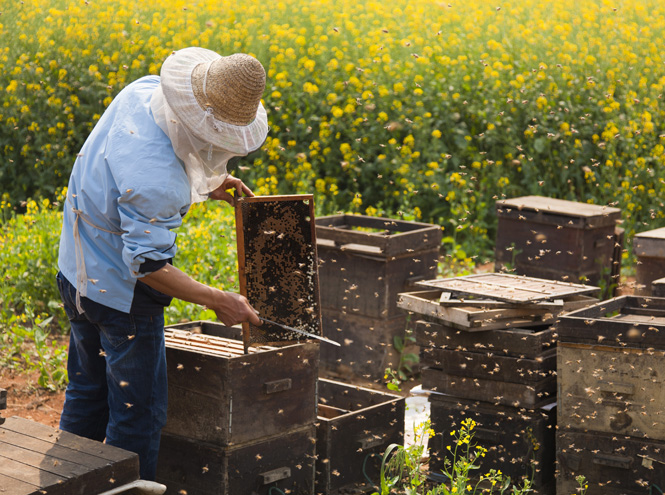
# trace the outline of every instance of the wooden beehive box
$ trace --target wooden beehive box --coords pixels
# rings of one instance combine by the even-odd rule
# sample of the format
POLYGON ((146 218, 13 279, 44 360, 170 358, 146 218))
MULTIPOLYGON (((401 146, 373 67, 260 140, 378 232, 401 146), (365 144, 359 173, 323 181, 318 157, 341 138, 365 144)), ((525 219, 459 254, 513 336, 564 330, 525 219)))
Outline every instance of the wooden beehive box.
MULTIPOLYGON (((157 476, 158 480, 167 486, 166 495, 239 495, 243 494, 266 495, 285 493, 296 495, 314 495, 314 479, 316 439, 315 426, 311 425, 294 429, 256 441, 228 447, 222 447, 166 433, 162 435, 157 476)), ((259 414, 254 414, 258 424, 263 419, 259 414)))
POLYGON ((372 488, 367 479, 378 480, 382 454, 391 443, 403 444, 404 434, 405 399, 400 396, 320 378, 317 428, 316 495, 328 495, 358 491, 362 492, 372 488))
POLYGON ((0 492, 13 495, 84 495, 102 493, 139 479, 139 463, 137 454, 18 417, 9 417, 0 428, 0 492))
POLYGON ((495 249, 496 269, 514 269, 514 273, 536 277, 574 282, 582 282, 609 287, 618 283, 621 249, 616 250, 616 244, 622 245, 623 233, 615 230, 621 216, 621 209, 610 207, 537 196, 526 196, 496 201, 498 222, 495 249))
POLYGON ((557 336, 552 326, 538 326, 531 328, 513 328, 470 333, 444 324, 420 320, 416 322, 415 331, 416 344, 420 346, 422 355, 427 360, 436 358, 426 356, 438 349, 445 349, 465 352, 488 353, 498 356, 510 356, 523 359, 535 359, 556 348, 557 336))
POLYGON ((665 227, 649 231, 635 234, 633 241, 633 252, 637 259, 636 272, 636 281, 635 294, 640 295, 651 295, 651 285, 654 280, 665 277, 665 227))
POLYGON ((594 432, 570 431, 557 432, 556 445, 558 467, 557 484, 557 494, 576 494, 579 486, 575 478, 580 475, 586 476, 588 486, 587 495, 637 495, 660 494, 665 484, 665 442, 594 432))
POLYGON ((315 219, 321 288, 321 302, 322 308, 376 318, 392 318, 403 314, 395 305, 398 293, 408 289, 414 281, 433 277, 436 273, 442 233, 438 225, 358 215, 335 215, 315 219))
POLYGON ((647 349, 665 349, 665 299, 655 297, 622 296, 608 300, 603 301, 559 317, 556 328, 560 341, 573 343, 647 349))
POLYGON ((660 278, 652 281, 651 287, 652 292, 652 296, 657 297, 665 297, 665 276, 664 278, 660 278))
POLYGON ((662 393, 665 386, 664 350, 568 343, 560 341, 558 349, 559 413, 558 421, 560 429, 571 428, 579 430, 598 431, 620 435, 660 440, 665 440, 665 398, 662 393))
POLYGON ((316 418, 316 386, 319 362, 319 344, 310 341, 287 343, 281 346, 251 346, 249 355, 244 353, 242 340, 238 340, 239 329, 204 321, 166 327, 166 348, 169 385, 168 420, 163 432, 219 446, 229 446, 242 444, 313 424, 316 418))
POLYGON ((462 421, 469 418, 477 423, 473 430, 474 434, 473 442, 488 450, 486 456, 475 461, 480 465, 480 469, 472 472, 472 476, 486 473, 492 468, 499 469, 513 480, 513 484, 518 484, 522 478, 533 478, 534 485, 531 493, 552 495, 554 491, 555 457, 555 412, 551 404, 546 408, 529 410, 472 401, 432 393, 429 397, 432 427, 436 435, 429 440, 430 456, 429 473, 441 473, 444 467, 444 459, 451 454, 446 447, 454 448, 454 437, 449 433, 459 429, 462 421))
MULTIPOLYGON (((387 367, 396 369, 399 364, 400 355, 394 345, 394 338, 398 337, 403 339, 408 330, 408 325, 405 317, 398 317, 381 319, 344 313, 332 310, 324 310, 322 317, 324 332, 327 338, 340 343, 339 347, 323 343, 320 350, 321 369, 330 376, 342 378, 351 376, 359 377, 370 382, 374 382, 384 387, 383 378, 387 367)), ((405 352, 417 352, 416 346, 410 346, 405 352)))

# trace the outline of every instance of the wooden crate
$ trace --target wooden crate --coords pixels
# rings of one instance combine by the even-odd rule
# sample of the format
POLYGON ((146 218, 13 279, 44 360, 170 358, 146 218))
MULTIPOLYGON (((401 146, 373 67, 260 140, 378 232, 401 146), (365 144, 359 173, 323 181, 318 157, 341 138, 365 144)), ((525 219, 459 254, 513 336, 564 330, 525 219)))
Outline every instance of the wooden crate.
POLYGON ((555 326, 560 341, 565 342, 603 345, 621 347, 630 347, 646 349, 665 349, 665 299, 655 297, 621 296, 560 316, 555 326))
POLYGON ((514 383, 492 379, 463 376, 450 374, 440 369, 425 367, 421 371, 423 389, 433 391, 454 397, 486 402, 497 405, 505 405, 530 409, 536 409, 556 400, 556 376, 550 376, 537 381, 526 383, 514 383))
POLYGON ((469 418, 477 423, 473 430, 474 434, 473 442, 488 450, 485 456, 477 461, 482 467, 473 474, 485 474, 492 468, 499 469, 511 478, 515 483, 524 477, 533 478, 535 494, 553 494, 555 467, 555 412, 552 407, 534 410, 518 409, 433 394, 429 396, 432 426, 435 436, 429 440, 430 456, 429 470, 431 474, 441 473, 444 467, 444 459, 449 455, 448 446, 454 447, 454 438, 450 433, 459 429, 462 421, 469 418))
POLYGON ((652 296, 657 297, 665 297, 665 278, 661 278, 659 279, 653 280, 651 286, 652 296))
POLYGON ((334 215, 316 219, 316 230, 322 307, 351 314, 380 318, 391 318, 403 314, 396 306, 398 293, 408 290, 414 281, 433 277, 436 273, 442 233, 437 225, 358 215, 334 215))
POLYGON ((558 467, 557 494, 576 494, 579 486, 575 479, 579 475, 586 476, 588 483, 587 495, 653 495, 661 493, 665 485, 665 442, 615 435, 568 430, 557 432, 556 445, 558 467))
MULTIPOLYGON (((407 316, 402 316, 386 319, 382 319, 339 312, 334 310, 324 309, 322 314, 324 336, 341 344, 339 347, 323 343, 320 349, 321 370, 332 377, 347 381, 353 377, 359 377, 372 382, 383 384, 383 379, 386 367, 398 368, 400 356, 394 345, 394 337, 403 338, 408 330, 407 316)), ((417 348, 414 344, 405 351, 417 353, 417 348)))
POLYGON ((447 374, 465 377, 524 384, 535 384, 556 374, 556 349, 551 349, 533 359, 496 355, 488 353, 469 352, 449 349, 431 348, 422 348, 420 352, 420 362, 423 367, 427 367, 433 370, 440 370, 447 374))
MULTIPOLYGON (((287 493, 291 495, 314 495, 315 451, 316 438, 315 427, 311 425, 284 432, 261 440, 240 445, 223 447, 166 433, 162 434, 157 472, 157 480, 167 486, 167 495, 235 495, 244 494, 271 495, 275 493, 287 493)), ((261 414, 254 414, 253 418, 258 426, 262 419, 261 414)))
POLYGON ((651 290, 653 281, 665 277, 665 227, 635 234, 633 238, 633 252, 637 259, 636 272, 636 281, 635 294, 640 295, 652 295, 651 290))
POLYGON ((557 336, 552 326, 539 326, 531 328, 513 328, 502 330, 491 330, 471 333, 443 324, 420 320, 415 323, 415 332, 416 344, 420 346, 422 352, 437 348, 467 352, 484 353, 491 353, 497 356, 510 356, 525 359, 536 359, 548 351, 556 347, 557 336))
POLYGON ((568 343, 559 343, 558 351, 559 413, 558 421, 559 427, 610 433, 616 435, 640 437, 656 440, 665 440, 665 399, 662 393, 665 383, 663 368, 665 351, 661 350, 568 343))
POLYGON ((616 282, 616 270, 620 263, 615 246, 623 240, 622 232, 614 232, 621 215, 621 209, 537 196, 527 196, 496 201, 498 222, 495 249, 496 269, 513 269, 516 274, 575 282, 584 281, 593 285, 604 285, 609 287, 616 282))
POLYGON ((51 495, 88 495, 104 492, 139 479, 139 462, 137 454, 24 419, 10 416, 0 428, 0 492, 15 495, 30 495, 44 493, 51 495))
POLYGON ((312 425, 316 418, 316 387, 319 363, 319 344, 310 341, 274 346, 250 347, 250 354, 244 354, 242 341, 236 339, 239 329, 205 321, 166 327, 166 345, 169 401, 167 423, 163 432, 222 446, 247 443, 300 426, 312 425), (215 346, 221 346, 230 352, 219 352, 215 346), (230 338, 219 337, 226 332, 230 338), (177 335, 184 335, 183 339, 176 339, 177 335))
POLYGON ((324 495, 346 493, 361 493, 373 488, 368 482, 367 477, 375 482, 379 479, 381 460, 384 451, 392 443, 404 444, 404 432, 405 399, 400 396, 325 379, 320 379, 318 389, 319 396, 317 430, 316 495, 324 495))

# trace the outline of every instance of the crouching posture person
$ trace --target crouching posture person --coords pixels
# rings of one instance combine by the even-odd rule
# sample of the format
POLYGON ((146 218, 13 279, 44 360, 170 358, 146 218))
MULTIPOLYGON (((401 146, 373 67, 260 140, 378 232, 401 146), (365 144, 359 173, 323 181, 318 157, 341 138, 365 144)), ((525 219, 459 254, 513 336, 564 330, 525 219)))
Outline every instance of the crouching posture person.
POLYGON ((187 48, 171 54, 164 62, 159 76, 146 76, 128 85, 114 99, 91 132, 75 162, 69 182, 60 244, 58 284, 71 329, 68 365, 69 384, 60 423, 63 430, 139 453, 141 479, 154 480, 161 429, 166 422, 167 386, 164 334, 164 309, 174 297, 210 308, 226 326, 245 321, 261 325, 257 316, 245 297, 199 283, 171 264, 176 251, 176 234, 171 231, 180 225, 191 204, 208 199, 235 201, 227 191, 233 189, 238 196, 254 194, 243 182, 227 173, 227 163, 260 148, 268 132, 267 115, 260 101, 265 87, 265 72, 259 61, 248 55, 236 54, 224 57, 203 48, 187 48))

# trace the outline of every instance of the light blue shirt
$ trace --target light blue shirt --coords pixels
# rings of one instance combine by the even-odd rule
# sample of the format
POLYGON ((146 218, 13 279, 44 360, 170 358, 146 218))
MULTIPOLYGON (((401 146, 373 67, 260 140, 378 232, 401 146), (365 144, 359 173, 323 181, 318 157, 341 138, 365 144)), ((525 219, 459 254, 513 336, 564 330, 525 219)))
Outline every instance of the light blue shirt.
MULTIPOLYGON (((172 230, 180 226, 183 218, 190 206, 190 187, 183 163, 176 156, 169 139, 153 119, 150 107, 151 95, 160 82, 159 76, 146 76, 132 83, 120 92, 101 117, 83 146, 75 162, 69 181, 67 199, 64 205, 64 215, 59 255, 59 269, 72 284, 76 285, 77 275, 76 244, 73 232, 77 209, 81 212, 78 225, 87 281, 87 297, 100 304, 128 313, 136 307, 137 279, 145 275, 146 267, 157 266, 174 257, 176 250, 176 235, 172 230)), ((141 283, 144 292, 147 287, 141 283)))

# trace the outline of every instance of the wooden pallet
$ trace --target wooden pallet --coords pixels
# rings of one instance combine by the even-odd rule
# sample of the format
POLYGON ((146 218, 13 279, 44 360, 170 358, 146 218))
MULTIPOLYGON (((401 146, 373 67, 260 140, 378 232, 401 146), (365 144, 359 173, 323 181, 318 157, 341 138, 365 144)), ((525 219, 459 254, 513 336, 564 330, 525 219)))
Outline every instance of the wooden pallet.
POLYGON ((454 294, 464 294, 478 298, 485 298, 512 303, 529 303, 563 298, 567 296, 580 295, 587 295, 598 293, 600 289, 592 286, 521 276, 499 273, 480 273, 466 276, 417 282, 416 285, 429 289, 437 289, 454 294))

